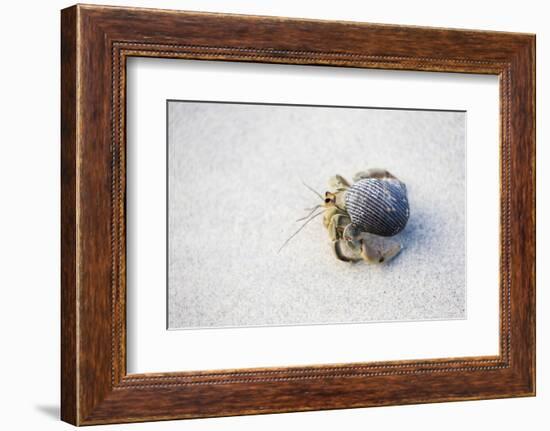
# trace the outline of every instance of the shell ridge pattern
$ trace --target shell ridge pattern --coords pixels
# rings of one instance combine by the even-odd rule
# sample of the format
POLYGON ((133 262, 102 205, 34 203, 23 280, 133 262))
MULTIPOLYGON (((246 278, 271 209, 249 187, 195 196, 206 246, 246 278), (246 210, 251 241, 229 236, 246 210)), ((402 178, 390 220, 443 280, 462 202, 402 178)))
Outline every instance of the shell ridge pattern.
POLYGON ((382 236, 392 236, 404 229, 409 217, 409 208, 406 186, 397 179, 364 178, 353 184, 347 191, 345 197, 346 208, 353 223, 362 231, 382 236))

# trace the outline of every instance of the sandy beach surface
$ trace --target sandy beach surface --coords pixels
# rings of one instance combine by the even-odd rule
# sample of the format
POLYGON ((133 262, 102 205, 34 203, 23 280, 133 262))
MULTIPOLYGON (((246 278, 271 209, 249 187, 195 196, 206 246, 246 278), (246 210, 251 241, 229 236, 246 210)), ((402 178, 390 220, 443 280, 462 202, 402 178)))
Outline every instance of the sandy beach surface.
POLYGON ((185 328, 342 323, 466 318, 465 142, 466 112, 312 107, 179 102, 170 102, 168 151, 169 211, 168 323, 170 329, 185 328), (329 176, 340 174, 351 180, 354 173, 372 167, 386 168, 406 184, 410 205, 410 219, 404 231, 397 236, 405 248, 392 262, 383 265, 347 264, 335 259, 320 217, 311 223, 278 254, 279 247, 300 225, 294 221, 307 213, 303 209, 319 203, 319 198, 303 186, 302 180, 324 194, 329 176))

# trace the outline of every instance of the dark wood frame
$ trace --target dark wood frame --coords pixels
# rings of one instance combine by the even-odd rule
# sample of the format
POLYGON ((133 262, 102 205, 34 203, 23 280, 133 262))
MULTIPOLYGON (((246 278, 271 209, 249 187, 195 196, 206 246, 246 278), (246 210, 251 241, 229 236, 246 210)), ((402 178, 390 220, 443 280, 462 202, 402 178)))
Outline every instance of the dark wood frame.
POLYGON ((62 51, 62 145, 61 149, 62 233, 61 418, 77 425, 344 408, 535 395, 535 35, 276 18, 78 5, 62 11, 61 43, 62 51), (491 74, 500 76, 501 171, 500 352, 498 356, 278 368, 146 374, 126 374, 125 325, 125 66, 128 56, 136 56, 351 67, 491 74))

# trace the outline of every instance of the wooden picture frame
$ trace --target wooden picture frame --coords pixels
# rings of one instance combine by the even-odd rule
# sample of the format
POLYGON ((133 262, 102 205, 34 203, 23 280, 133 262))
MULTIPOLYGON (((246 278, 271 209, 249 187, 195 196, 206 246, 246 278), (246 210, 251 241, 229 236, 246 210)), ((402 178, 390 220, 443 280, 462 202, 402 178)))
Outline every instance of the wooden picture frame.
POLYGON ((78 5, 62 10, 61 177, 62 239, 61 420, 80 425, 360 407, 527 396, 535 395, 535 36, 527 34, 384 25, 112 7, 78 5), (125 64, 128 57, 135 56, 403 70, 492 74, 500 77, 501 220, 500 225, 500 354, 496 356, 235 370, 144 374, 126 374, 125 149, 125 64))

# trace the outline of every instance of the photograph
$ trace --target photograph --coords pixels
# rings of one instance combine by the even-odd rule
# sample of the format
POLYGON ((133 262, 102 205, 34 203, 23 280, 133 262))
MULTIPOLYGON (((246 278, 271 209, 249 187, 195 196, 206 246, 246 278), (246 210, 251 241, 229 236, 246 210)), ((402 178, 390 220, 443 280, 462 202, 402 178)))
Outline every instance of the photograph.
MULTIPOLYGON (((20 247, 10 247, 10 257, 21 254, 25 264, 6 285, 26 297, 8 301, 7 327, 18 321, 40 336, 40 344, 21 342, 21 331, 9 330, 27 358, 44 351, 31 389, 19 384, 10 391, 36 410, 37 428, 45 415, 76 426, 164 421, 165 430, 182 426, 172 420, 210 418, 189 426, 246 424, 255 429, 303 429, 378 428, 472 428, 481 415, 504 430, 522 428, 525 417, 540 418, 545 399, 537 390, 549 380, 537 373, 538 329, 545 327, 536 303, 537 205, 536 136, 536 112, 545 119, 545 93, 539 93, 546 27, 540 5, 528 4, 500 10, 473 2, 452 10, 419 4, 346 6, 283 4, 244 7, 214 4, 66 4, 29 16, 38 29, 56 28, 35 39, 36 51, 54 65, 46 80, 28 60, 15 69, 22 85, 11 85, 14 130, 6 148, 24 154, 25 165, 6 156, 27 189, 12 187, 19 200, 4 212, 26 226, 4 223, 20 247), (36 254, 36 228, 47 221, 48 207, 57 227, 40 229, 49 236, 43 257, 36 254), (29 100, 20 89, 30 88, 39 116, 21 115, 29 100), (43 287, 48 271, 57 278, 57 296, 43 287), (47 165, 55 184, 54 197, 44 192, 47 165), (17 283, 30 274, 36 293, 17 283), (218 420, 212 418, 260 415, 255 419, 218 420), (14 315, 20 303, 33 319, 14 315), (58 151, 52 151, 47 142, 59 142, 58 151), (15 145, 23 138, 36 146, 15 145), (50 125, 57 135, 44 138, 50 125)), ((30 417, 25 409, 14 408, 14 419, 30 417)), ((8 168, 6 185, 18 183, 8 168)), ((31 39, 26 35, 11 44, 15 47, 31 39)))
POLYGON ((389 2, 266 0, 102 0, 101 4, 30 0, 3 2, 0 30, 3 39, 1 157, 2 210, 0 223, 2 368, 0 430, 68 431, 82 426, 94 431, 394 431, 475 431, 485 426, 497 431, 550 430, 550 269, 550 191, 550 75, 550 28, 547 2, 399 0, 389 2))
POLYGON ((168 329, 180 329, 462 319, 466 318, 466 111, 392 107, 327 106, 203 101, 167 100, 167 239, 168 329))

